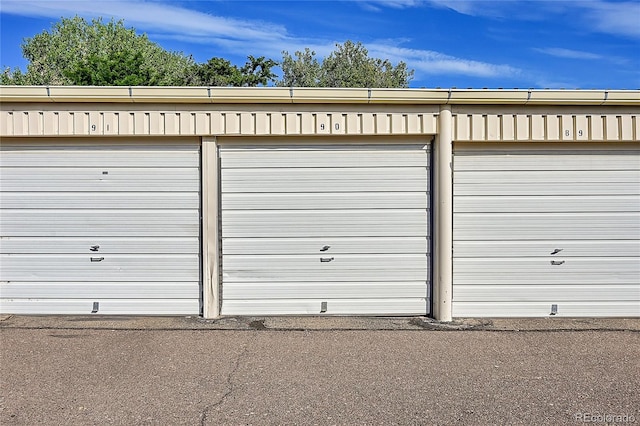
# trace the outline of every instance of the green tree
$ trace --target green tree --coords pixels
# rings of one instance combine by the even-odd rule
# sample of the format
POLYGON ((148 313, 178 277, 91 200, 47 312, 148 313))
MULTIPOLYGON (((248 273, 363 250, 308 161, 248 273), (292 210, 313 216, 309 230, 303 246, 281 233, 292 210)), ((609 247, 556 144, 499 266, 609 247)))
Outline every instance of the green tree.
POLYGON ((305 48, 304 52, 295 51, 295 59, 286 51, 283 52, 283 59, 281 66, 283 73, 282 79, 276 83, 277 86, 288 87, 315 87, 319 86, 321 66, 315 56, 317 54, 308 48, 305 48))
POLYGON ((10 67, 6 67, 0 75, 0 85, 26 85, 30 84, 26 74, 21 71, 17 66, 13 71, 10 67))
POLYGON ((283 76, 281 80, 277 82, 277 86, 318 87, 365 87, 398 88, 408 87, 409 83, 413 78, 414 70, 407 70, 407 64, 401 61, 395 66, 387 59, 382 59, 369 57, 368 50, 359 42, 346 41, 343 45, 336 43, 336 49, 320 63, 315 56, 315 52, 307 48, 304 52, 296 51, 294 59, 288 52, 284 51, 282 64, 283 76))
POLYGON ((119 52, 111 52, 104 56, 100 56, 93 54, 89 55, 84 62, 77 63, 72 69, 63 71, 63 75, 69 79, 73 85, 88 85, 103 86, 107 85, 122 86, 138 86, 147 84, 151 79, 150 73, 148 68, 144 67, 144 61, 140 52, 124 51, 119 52))
POLYGON ((98 82, 105 85, 124 84, 123 72, 130 72, 133 77, 129 80, 141 85, 184 85, 187 81, 194 62, 192 58, 181 53, 167 51, 149 40, 146 35, 138 35, 133 28, 125 28, 123 21, 110 21, 104 24, 102 19, 94 19, 90 23, 80 17, 62 19, 53 25, 50 31, 45 31, 25 40, 22 47, 24 57, 29 61, 25 79, 28 84, 53 85, 82 84, 79 82, 98 82), (118 60, 126 61, 115 71, 110 73, 106 71, 107 66, 116 64, 118 60))
POLYGON ((238 67, 226 59, 215 57, 210 59, 205 63, 195 65, 193 74, 194 79, 190 84, 213 86, 226 86, 243 87, 265 85, 274 80, 276 76, 271 70, 278 63, 270 59, 267 59, 263 56, 256 58, 249 55, 246 64, 242 67, 238 67))

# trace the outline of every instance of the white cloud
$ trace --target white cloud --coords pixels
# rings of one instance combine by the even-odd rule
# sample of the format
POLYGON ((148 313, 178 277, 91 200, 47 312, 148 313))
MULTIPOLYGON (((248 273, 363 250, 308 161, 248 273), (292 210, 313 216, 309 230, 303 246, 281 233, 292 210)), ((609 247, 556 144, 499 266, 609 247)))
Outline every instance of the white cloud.
POLYGON ((414 7, 428 5, 432 7, 449 9, 464 15, 485 17, 497 19, 514 19, 536 21, 547 19, 552 15, 571 15, 574 25, 577 23, 587 30, 627 37, 640 38, 640 5, 639 1, 576 0, 541 0, 535 1, 513 0, 397 0, 381 0, 372 2, 381 6, 398 8, 414 7))
POLYGON ((582 51, 563 48, 555 48, 551 47, 549 48, 534 48, 535 51, 556 57, 574 59, 599 60, 605 58, 601 55, 582 51))
POLYGON ((404 48, 382 44, 370 44, 368 49, 372 56, 378 56, 388 58, 395 63, 402 61, 406 62, 409 68, 414 68, 422 74, 450 74, 465 75, 474 77, 497 78, 514 77, 521 74, 521 70, 511 66, 503 64, 495 64, 450 56, 436 51, 404 48))
POLYGON ((585 9, 584 14, 585 18, 593 27, 600 32, 637 38, 640 38, 640 2, 635 1, 619 2, 614 3, 595 0, 591 1, 580 2, 579 5, 585 9))
MULTIPOLYGON (((233 52, 248 52, 278 58, 284 49, 292 54, 307 47, 316 52, 320 59, 334 50, 336 42, 328 40, 316 40, 290 35, 285 27, 268 22, 236 19, 218 16, 160 2, 140 0, 82 1, 2 0, 2 13, 51 18, 68 17, 78 15, 87 18, 99 16, 124 20, 126 25, 148 32, 155 39, 169 39, 214 46, 233 52)), ((452 74, 479 77, 506 77, 518 75, 521 71, 508 65, 494 64, 451 56, 436 51, 402 48, 397 46, 407 39, 397 39, 365 44, 372 56, 387 58, 395 63, 403 61, 420 74, 452 74)), ((394 7, 410 7, 422 2, 415 0, 386 0, 379 3, 394 7)))
POLYGON ((72 1, 2 0, 2 13, 6 13, 27 16, 58 18, 62 16, 68 17, 77 15, 87 18, 98 16, 125 20, 125 24, 134 26, 147 31, 159 31, 165 34, 187 35, 195 37, 218 37, 242 40, 262 39, 271 40, 281 40, 287 37, 286 28, 270 23, 236 19, 217 16, 163 3, 144 1, 128 1, 124 0, 102 1, 72 1))

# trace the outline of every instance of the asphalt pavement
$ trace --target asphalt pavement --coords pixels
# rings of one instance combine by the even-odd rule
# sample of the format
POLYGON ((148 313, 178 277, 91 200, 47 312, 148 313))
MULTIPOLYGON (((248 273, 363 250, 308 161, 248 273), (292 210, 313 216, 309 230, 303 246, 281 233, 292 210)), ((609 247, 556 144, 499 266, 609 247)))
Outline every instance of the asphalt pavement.
POLYGON ((78 425, 101 424, 142 425, 445 425, 458 424, 477 425, 640 424, 640 319, 468 320, 442 324, 425 318, 276 318, 227 318, 215 321, 192 318, 112 317, 41 317, 7 316, 0 318, 0 425, 78 425))

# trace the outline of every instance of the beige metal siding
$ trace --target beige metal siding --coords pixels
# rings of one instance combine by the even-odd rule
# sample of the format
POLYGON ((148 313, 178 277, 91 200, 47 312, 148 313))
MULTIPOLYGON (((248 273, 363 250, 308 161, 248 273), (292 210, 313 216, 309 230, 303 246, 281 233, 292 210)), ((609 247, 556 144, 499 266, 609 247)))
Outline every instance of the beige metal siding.
POLYGON ((557 305, 559 316, 640 316, 640 147, 636 144, 618 145, 615 149, 602 145, 588 145, 577 151, 571 145, 513 146, 457 144, 454 158, 454 253, 453 316, 546 316, 552 312, 552 305, 557 305))
POLYGON ((135 111, 128 110, 102 111, 64 110, 60 109, 45 110, 28 108, 24 110, 16 109, 0 111, 0 136, 107 136, 111 135, 130 136, 183 136, 232 135, 250 136, 261 135, 391 135, 436 134, 437 114, 430 112, 423 113, 374 111, 370 112, 321 112, 300 110, 295 112, 269 111, 236 111, 231 110, 215 111, 199 108, 195 110, 169 111, 152 108, 135 111))
POLYGON ((7 313, 51 314, 90 314, 97 301, 100 314, 197 314, 199 310, 199 208, 199 147, 195 140, 157 142, 99 140, 90 142, 54 140, 45 141, 4 139, 1 147, 0 170, 1 181, 0 190, 0 312, 7 313))
POLYGON ((221 173, 222 269, 222 313, 234 315, 262 314, 425 314, 428 310, 429 250, 429 161, 428 144, 408 145, 401 140, 395 144, 355 145, 316 144, 249 146, 222 144, 220 148, 221 173), (322 303, 326 302, 326 311, 322 311, 322 303))
MULTIPOLYGON (((509 113, 481 111, 470 113, 460 113, 454 114, 454 140, 461 141, 497 142, 502 141, 578 141, 640 141, 639 113, 606 113, 604 109, 599 112, 576 114, 571 112, 554 114, 540 113, 533 113, 537 108, 529 112, 509 113)), ((486 110, 495 110, 495 108, 486 108, 486 110)))

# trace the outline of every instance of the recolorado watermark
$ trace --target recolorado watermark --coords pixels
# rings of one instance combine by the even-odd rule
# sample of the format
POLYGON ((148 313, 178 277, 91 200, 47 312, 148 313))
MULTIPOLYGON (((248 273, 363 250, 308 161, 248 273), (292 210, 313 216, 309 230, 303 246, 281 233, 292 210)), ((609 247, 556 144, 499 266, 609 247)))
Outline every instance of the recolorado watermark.
POLYGON ((601 413, 578 412, 574 414, 574 421, 582 423, 604 424, 627 423, 636 423, 636 417, 631 414, 623 414, 601 413))

